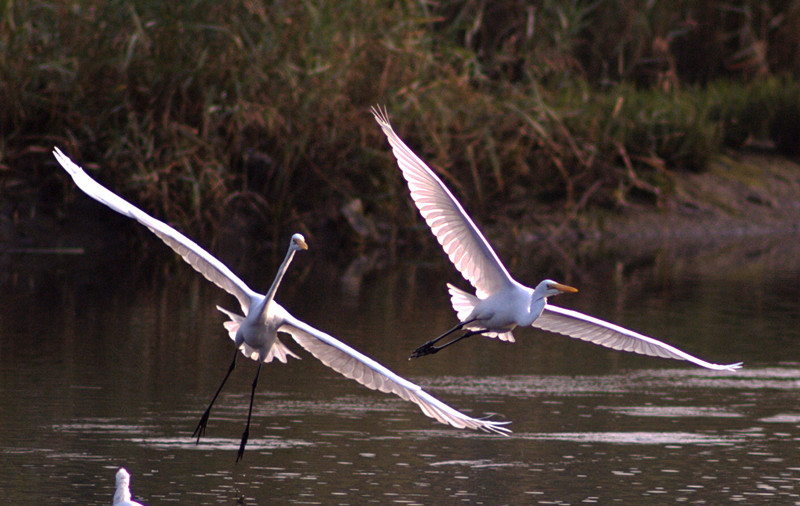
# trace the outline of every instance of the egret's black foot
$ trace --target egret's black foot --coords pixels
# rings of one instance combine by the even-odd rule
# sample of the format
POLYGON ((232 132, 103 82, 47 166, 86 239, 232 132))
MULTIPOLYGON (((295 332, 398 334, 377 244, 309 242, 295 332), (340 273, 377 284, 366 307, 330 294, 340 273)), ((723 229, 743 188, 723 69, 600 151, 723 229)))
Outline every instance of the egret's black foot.
POLYGON ((442 348, 437 347, 433 344, 429 342, 421 346, 414 350, 410 356, 410 359, 417 358, 428 355, 436 353, 442 348))
POLYGON ((249 436, 249 427, 245 429, 243 434, 238 452, 236 462, 238 463, 243 457, 244 452, 249 436))
POLYGON ((197 426, 192 435, 192 437, 197 437, 196 444, 199 444, 200 437, 204 436, 211 410, 207 409, 202 416, 197 426))

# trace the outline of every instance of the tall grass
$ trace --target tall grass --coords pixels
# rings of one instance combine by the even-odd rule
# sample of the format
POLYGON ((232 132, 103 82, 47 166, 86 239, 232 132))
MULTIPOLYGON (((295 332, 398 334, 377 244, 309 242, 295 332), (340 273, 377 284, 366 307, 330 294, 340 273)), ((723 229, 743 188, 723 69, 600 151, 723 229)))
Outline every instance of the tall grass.
POLYGON ((796 144, 798 97, 790 77, 800 70, 796 51, 800 2, 636 2, 632 0, 593 0, 390 2, 367 0, 281 2, 141 1, 81 2, 5 1, 0 8, 0 187, 45 187, 58 176, 47 154, 56 143, 105 182, 151 210, 197 235, 213 237, 235 215, 243 215, 275 240, 290 224, 313 232, 328 226, 341 233, 341 206, 361 198, 367 217, 402 227, 416 220, 385 143, 367 110, 374 103, 386 104, 399 134, 464 196, 498 214, 542 202, 568 209, 593 205, 626 206, 633 198, 658 203, 669 197, 670 172, 677 170, 701 171, 722 145, 737 146, 754 137, 770 138, 788 154, 796 144))

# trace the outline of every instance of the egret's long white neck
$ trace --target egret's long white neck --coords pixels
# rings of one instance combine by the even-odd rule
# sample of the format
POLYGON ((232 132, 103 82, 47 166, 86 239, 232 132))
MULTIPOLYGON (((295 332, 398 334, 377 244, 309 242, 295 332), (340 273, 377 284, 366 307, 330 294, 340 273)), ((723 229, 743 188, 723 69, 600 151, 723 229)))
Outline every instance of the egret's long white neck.
POLYGON ((543 310, 547 302, 547 297, 546 288, 543 288, 540 284, 532 291, 528 315, 530 319, 530 324, 527 321, 523 322, 525 326, 529 325, 539 317, 543 310))
POLYGON ((538 303, 546 304, 546 300, 549 294, 547 293, 548 291, 547 286, 543 283, 539 283, 533 291, 531 295, 531 308, 538 303))
POLYGON ((252 315, 260 318, 265 309, 267 308, 274 298, 278 288, 286 271, 287 271, 290 264, 296 251, 294 247, 291 245, 280 267, 279 268, 275 278, 264 298, 255 309, 256 314, 252 315))
POLYGON ((117 489, 114 496, 113 500, 113 504, 118 504, 124 502, 131 501, 131 495, 128 489, 125 490, 117 489))
POLYGON ((116 504, 132 500, 131 499, 131 494, 129 488, 129 483, 130 477, 126 470, 122 468, 116 473, 115 479, 116 483, 116 488, 112 503, 116 505, 116 504))
POLYGON ((131 499, 131 494, 127 485, 121 487, 118 483, 113 499, 113 504, 116 504, 132 500, 131 499))

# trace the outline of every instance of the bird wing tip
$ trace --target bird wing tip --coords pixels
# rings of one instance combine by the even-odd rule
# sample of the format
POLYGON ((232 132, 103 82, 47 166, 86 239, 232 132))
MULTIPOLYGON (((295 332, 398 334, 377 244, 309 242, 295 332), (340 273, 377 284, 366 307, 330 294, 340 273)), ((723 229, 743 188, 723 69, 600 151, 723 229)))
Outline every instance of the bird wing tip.
POLYGON ((715 370, 726 371, 730 371, 735 372, 743 367, 743 362, 739 362, 737 363, 720 365, 716 364, 711 364, 711 366, 706 366, 707 368, 715 370))
POLYGON ((486 429, 493 434, 500 435, 506 437, 510 437, 512 430, 508 428, 501 426, 511 422, 497 422, 499 423, 494 423, 486 429))
POLYGON ((56 159, 60 162, 65 159, 70 160, 63 152, 59 147, 55 146, 54 147, 52 152, 56 159))
POLYGON ((385 106, 382 107, 379 103, 375 105, 371 106, 370 111, 373 115, 381 127, 386 126, 390 127, 388 112, 385 106))
POLYGON ((491 414, 486 417, 478 419, 481 423, 480 427, 483 431, 507 437, 509 437, 512 432, 510 428, 504 426, 511 424, 511 421, 493 421, 489 419, 492 415, 491 414))

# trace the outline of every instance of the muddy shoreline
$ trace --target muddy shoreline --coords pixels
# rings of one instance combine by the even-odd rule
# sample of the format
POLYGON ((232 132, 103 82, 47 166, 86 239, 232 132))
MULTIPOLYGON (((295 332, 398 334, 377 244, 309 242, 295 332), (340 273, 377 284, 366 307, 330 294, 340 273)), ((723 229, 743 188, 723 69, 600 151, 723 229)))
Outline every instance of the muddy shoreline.
POLYGON ((569 216, 564 213, 549 213, 546 220, 522 228, 500 225, 494 229, 496 239, 507 245, 515 243, 531 244, 545 240, 567 244, 599 242, 612 242, 632 244, 658 242, 667 240, 671 242, 702 243, 748 237, 800 234, 800 163, 783 157, 766 153, 736 152, 724 155, 715 160, 708 171, 703 173, 670 173, 672 187, 663 204, 658 206, 631 204, 616 210, 593 209, 583 210, 569 216))

